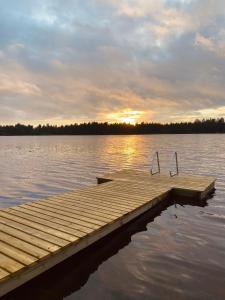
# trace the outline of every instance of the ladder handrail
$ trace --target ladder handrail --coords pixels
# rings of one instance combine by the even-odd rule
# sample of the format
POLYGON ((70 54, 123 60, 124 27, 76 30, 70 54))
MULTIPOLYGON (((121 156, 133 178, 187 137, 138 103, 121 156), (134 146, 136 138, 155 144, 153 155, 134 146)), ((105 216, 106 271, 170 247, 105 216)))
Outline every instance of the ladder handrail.
POLYGON ((160 168, 159 155, 158 151, 156 151, 153 156, 152 162, 152 166, 150 172, 151 170, 151 175, 154 175, 160 173, 160 168), (156 156, 158 169, 156 172, 153 172, 154 163, 155 159, 156 156))
POLYGON ((178 158, 177 152, 174 152, 174 155, 172 156, 172 160, 174 156, 175 160, 176 168, 176 172, 174 174, 170 169, 170 173, 169 171, 171 177, 175 176, 179 174, 179 171, 178 158))

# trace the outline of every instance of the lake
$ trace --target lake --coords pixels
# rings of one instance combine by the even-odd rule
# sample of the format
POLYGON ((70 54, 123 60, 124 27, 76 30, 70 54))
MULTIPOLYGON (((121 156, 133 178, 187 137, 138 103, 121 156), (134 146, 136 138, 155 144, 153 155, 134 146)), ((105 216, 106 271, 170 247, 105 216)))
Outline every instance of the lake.
POLYGON ((95 136, 0 137, 0 180, 1 184, 0 207, 9 207, 53 195, 80 188, 82 186, 96 184, 96 176, 112 171, 124 168, 134 168, 149 171, 153 152, 159 149, 162 171, 167 174, 173 166, 171 159, 173 152, 177 151, 181 174, 194 174, 211 175, 217 177, 215 194, 209 200, 193 203, 180 200, 173 201, 146 214, 135 222, 126 227, 117 235, 113 235, 93 247, 89 253, 80 254, 57 268, 41 276, 4 298, 9 299, 33 299, 53 299, 79 300, 100 299, 113 300, 142 299, 225 299, 225 135, 216 135, 203 134, 197 135, 95 136), (80 261, 86 261, 85 266, 80 265, 80 261))

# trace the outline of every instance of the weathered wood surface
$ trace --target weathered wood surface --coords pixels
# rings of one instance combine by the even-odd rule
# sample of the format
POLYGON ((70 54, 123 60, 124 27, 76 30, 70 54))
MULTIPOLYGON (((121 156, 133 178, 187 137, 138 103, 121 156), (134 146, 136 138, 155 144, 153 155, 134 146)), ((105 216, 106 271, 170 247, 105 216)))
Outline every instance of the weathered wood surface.
POLYGON ((98 179, 99 183, 104 182, 106 183, 55 196, 45 199, 5 209, 0 209, 0 296, 1 296, 62 261, 115 230, 151 208, 152 206, 166 198, 171 191, 185 194, 189 191, 191 196, 205 197, 214 187, 215 179, 211 177, 183 176, 170 177, 159 175, 152 176, 146 172, 131 170, 124 170, 115 173, 106 175, 98 179))

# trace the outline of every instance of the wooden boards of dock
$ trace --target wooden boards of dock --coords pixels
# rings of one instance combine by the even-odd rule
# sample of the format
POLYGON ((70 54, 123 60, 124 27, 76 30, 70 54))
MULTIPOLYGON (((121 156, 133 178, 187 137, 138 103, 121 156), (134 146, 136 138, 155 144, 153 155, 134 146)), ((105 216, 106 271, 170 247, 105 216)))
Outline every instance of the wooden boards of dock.
POLYGON ((193 176, 178 176, 152 175, 146 172, 134 170, 124 170, 98 177, 98 185, 63 194, 50 197, 46 199, 33 202, 5 209, 0 209, 0 296, 5 294, 85 248, 144 213, 159 202, 167 198, 172 193, 199 199, 204 198, 214 190, 215 179, 211 177, 193 176))

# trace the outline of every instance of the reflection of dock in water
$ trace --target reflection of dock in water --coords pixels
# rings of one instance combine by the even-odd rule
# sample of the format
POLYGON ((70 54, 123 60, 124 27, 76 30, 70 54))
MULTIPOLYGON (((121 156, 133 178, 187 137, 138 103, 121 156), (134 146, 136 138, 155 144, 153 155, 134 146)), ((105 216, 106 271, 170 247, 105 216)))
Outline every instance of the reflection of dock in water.
MULTIPOLYGON (((97 241, 100 248, 101 243, 100 239, 108 235, 145 212, 163 200, 167 200, 169 195, 175 196, 180 195, 190 197, 191 201, 204 199, 214 188, 215 179, 208 177, 186 176, 176 176, 172 177, 161 175, 153 175, 145 172, 130 170, 125 170, 98 178, 98 183, 105 183, 99 185, 56 196, 11 208, 0 210, 0 295, 3 295, 35 277, 97 241)), ((82 251, 77 256, 83 257, 82 251)), ((80 265, 85 262, 81 258, 80 265)), ((120 231, 113 233, 120 235, 120 231)), ((97 246, 93 245, 93 249, 97 246)))

